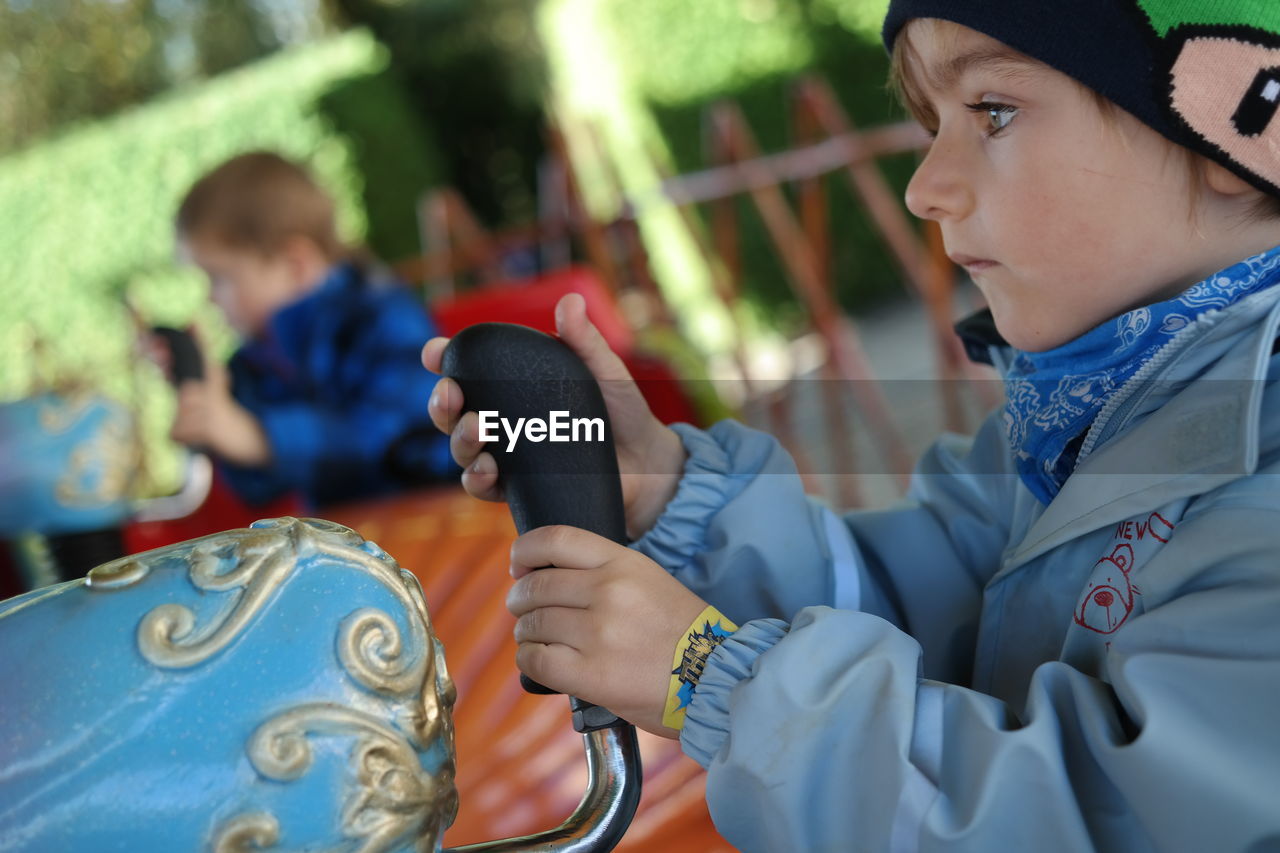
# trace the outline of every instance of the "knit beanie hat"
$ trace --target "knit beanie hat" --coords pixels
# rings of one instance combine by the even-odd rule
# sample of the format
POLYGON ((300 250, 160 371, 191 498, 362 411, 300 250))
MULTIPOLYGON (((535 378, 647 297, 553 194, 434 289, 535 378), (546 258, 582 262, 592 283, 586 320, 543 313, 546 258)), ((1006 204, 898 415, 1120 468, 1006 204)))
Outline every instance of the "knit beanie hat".
POLYGON ((922 17, 945 19, 983 33, 1071 77, 1120 106, 1170 140, 1204 154, 1266 192, 1280 196, 1280 10, 1279 0, 968 0, 891 0, 881 36, 889 51, 907 21, 922 17))

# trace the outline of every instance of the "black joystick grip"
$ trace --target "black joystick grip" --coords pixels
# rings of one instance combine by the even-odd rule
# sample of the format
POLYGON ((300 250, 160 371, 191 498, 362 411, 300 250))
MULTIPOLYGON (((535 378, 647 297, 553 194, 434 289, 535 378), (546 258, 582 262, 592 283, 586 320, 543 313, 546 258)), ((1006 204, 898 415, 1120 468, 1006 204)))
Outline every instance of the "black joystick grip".
POLYGON ((624 510, 615 450, 604 402, 598 384, 581 360, 560 340, 525 326, 500 323, 483 323, 466 328, 453 338, 443 354, 443 373, 459 383, 466 410, 488 413, 489 434, 498 437, 487 446, 497 462, 500 479, 517 529, 521 534, 542 525, 561 524, 583 528, 624 545, 626 541, 624 510), (539 423, 548 429, 527 427, 539 423))
MULTIPOLYGON (((625 516, 614 444, 600 387, 581 360, 562 342, 537 330, 513 324, 481 323, 462 330, 450 342, 443 355, 442 372, 460 385, 466 410, 481 413, 485 433, 494 438, 486 447, 495 458, 501 483, 517 530, 521 533, 546 525, 559 524, 580 527, 625 545, 626 539, 625 516)), ((522 683, 530 692, 553 693, 549 690, 522 676, 522 683)))
POLYGON ((194 337, 190 332, 170 327, 157 326, 152 328, 151 332, 164 342, 170 352, 171 382, 176 387, 188 380, 200 380, 204 379, 203 361, 194 337))

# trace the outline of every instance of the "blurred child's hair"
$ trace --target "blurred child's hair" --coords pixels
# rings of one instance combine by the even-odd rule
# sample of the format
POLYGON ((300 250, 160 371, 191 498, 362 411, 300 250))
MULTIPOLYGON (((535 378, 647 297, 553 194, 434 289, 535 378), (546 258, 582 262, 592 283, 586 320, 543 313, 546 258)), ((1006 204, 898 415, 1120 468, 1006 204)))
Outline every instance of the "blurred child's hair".
POLYGON ((193 185, 179 206, 176 216, 176 228, 180 237, 211 239, 229 248, 250 250, 267 256, 278 252, 288 240, 300 236, 311 240, 330 261, 336 262, 349 254, 336 232, 333 201, 302 166, 272 152, 256 151, 234 157, 203 176, 193 185))
MULTIPOLYGON (((937 116, 924 92, 918 73, 921 63, 918 51, 912 42, 912 28, 909 23, 892 45, 889 86, 910 115, 932 132, 937 126, 937 116)), ((1208 161, 1203 155, 1191 149, 1165 139, 1170 155, 1183 157, 1188 174, 1191 193, 1189 200, 1190 209, 1194 210, 1208 161)), ((1280 196, 1259 192, 1258 197, 1245 212, 1245 219, 1251 221, 1280 218, 1280 196)), ((1071 77, 1066 77, 1091 97, 1103 119, 1113 124, 1122 110, 1116 103, 1071 77)), ((1049 67, 1036 59, 1007 46, 1001 56, 1016 62, 1049 67)), ((949 38, 958 33, 961 25, 938 19, 936 31, 943 38, 949 38)))

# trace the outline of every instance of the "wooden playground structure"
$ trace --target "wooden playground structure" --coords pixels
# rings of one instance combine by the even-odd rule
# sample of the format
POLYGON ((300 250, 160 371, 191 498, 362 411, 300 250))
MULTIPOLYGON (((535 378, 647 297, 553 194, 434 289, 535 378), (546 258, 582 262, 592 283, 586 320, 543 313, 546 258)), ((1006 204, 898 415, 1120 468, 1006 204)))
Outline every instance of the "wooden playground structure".
MULTIPOLYGON (((399 263, 397 270, 407 280, 421 283, 429 301, 437 305, 468 299, 464 281, 481 290, 517 287, 503 271, 503 258, 519 252, 535 252, 544 270, 569 264, 574 248, 600 279, 615 305, 641 305, 640 321, 675 328, 677 319, 652 274, 638 221, 650 205, 673 205, 711 275, 715 290, 734 326, 736 371, 746 392, 739 417, 778 436, 792 453, 811 493, 823 491, 813 478, 818 471, 858 472, 848 420, 852 411, 866 427, 883 470, 891 472, 900 490, 905 488, 912 461, 881 384, 865 353, 857 325, 838 305, 832 267, 831 184, 841 182, 862 209, 898 268, 904 287, 926 317, 935 367, 940 430, 962 431, 972 426, 972 413, 994 407, 997 397, 982 371, 969 363, 952 328, 955 272, 932 222, 918 230, 876 164, 879 158, 927 148, 928 137, 915 121, 857 129, 825 80, 810 76, 797 80, 791 91, 791 149, 763 154, 741 109, 733 102, 715 102, 705 113, 707 169, 680 175, 663 173, 661 157, 652 157, 663 181, 644 197, 626 197, 616 174, 607 176, 624 203, 614 218, 601 222, 587 213, 563 131, 549 129, 550 153, 540 176, 540 221, 494 233, 483 228, 456 190, 441 187, 426 194, 420 204, 422 254, 399 263), (800 440, 795 429, 799 367, 781 382, 753 375, 748 340, 733 306, 742 298, 741 199, 745 199, 763 224, 790 289, 822 354, 813 377, 819 379, 825 465, 814 460, 810 442, 800 440)), ((847 509, 865 504, 855 475, 835 478, 838 491, 823 497, 847 509)), ((574 134, 600 148, 599 135, 589 126, 574 134)))

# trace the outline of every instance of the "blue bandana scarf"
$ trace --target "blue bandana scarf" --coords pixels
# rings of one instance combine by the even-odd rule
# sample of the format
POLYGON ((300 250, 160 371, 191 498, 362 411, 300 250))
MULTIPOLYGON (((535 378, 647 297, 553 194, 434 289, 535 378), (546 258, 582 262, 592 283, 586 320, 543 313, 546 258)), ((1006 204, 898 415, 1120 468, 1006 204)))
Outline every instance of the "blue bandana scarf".
POLYGON ((1220 271, 1168 301, 1132 310, 1057 348, 1039 353, 1018 352, 1005 377, 1007 403, 1003 421, 1020 477, 1041 502, 1048 505, 1074 468, 1079 442, 1110 396, 1172 339, 1205 312, 1220 309, 1280 281, 1280 246, 1220 271))

